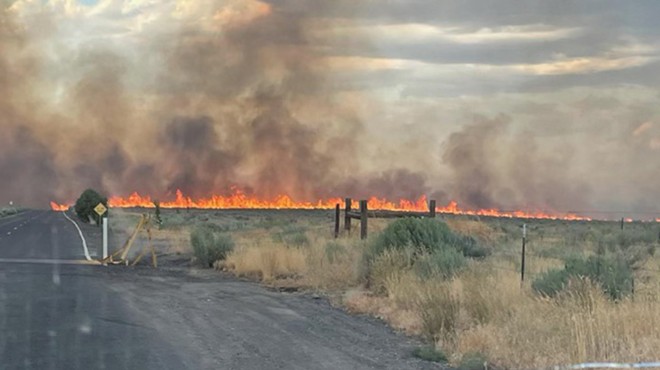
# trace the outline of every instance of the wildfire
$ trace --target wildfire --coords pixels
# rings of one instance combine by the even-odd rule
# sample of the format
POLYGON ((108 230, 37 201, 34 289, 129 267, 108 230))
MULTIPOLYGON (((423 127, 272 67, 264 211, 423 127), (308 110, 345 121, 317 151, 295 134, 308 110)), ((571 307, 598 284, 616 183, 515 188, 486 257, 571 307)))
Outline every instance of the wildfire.
MULTIPOLYGON (((314 202, 299 202, 286 195, 281 195, 271 200, 262 199, 235 189, 231 195, 227 196, 215 195, 205 198, 194 199, 185 195, 178 189, 175 199, 160 201, 160 207, 169 209, 178 208, 205 209, 334 209, 337 204, 344 205, 344 200, 340 198, 331 198, 314 202)), ((441 206, 436 208, 437 213, 514 218, 541 219, 555 219, 579 221, 590 220, 590 218, 572 214, 553 214, 541 212, 517 211, 502 211, 494 209, 466 210, 460 208, 456 202, 451 202, 446 206, 441 206)), ((368 208, 372 210, 413 211, 424 212, 428 211, 428 202, 426 196, 422 196, 416 200, 401 199, 397 202, 372 196, 368 201, 368 208)), ((109 206, 113 208, 155 208, 154 199, 149 196, 145 196, 134 193, 127 197, 112 196, 108 201, 109 206)), ((67 210, 69 206, 51 202, 51 209, 58 211, 67 210)), ((353 210, 358 208, 358 202, 354 200, 352 206, 353 210)))
POLYGON ((52 210, 55 211, 67 211, 70 207, 69 205, 65 205, 56 203, 51 201, 50 204, 52 210))

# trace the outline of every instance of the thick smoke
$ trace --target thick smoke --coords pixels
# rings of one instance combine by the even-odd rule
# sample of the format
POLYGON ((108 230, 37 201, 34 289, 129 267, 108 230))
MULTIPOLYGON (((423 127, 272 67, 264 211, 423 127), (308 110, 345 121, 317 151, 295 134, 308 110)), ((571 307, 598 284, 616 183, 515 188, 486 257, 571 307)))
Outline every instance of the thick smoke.
MULTIPOLYGON (((50 200, 71 201, 88 186, 112 195, 127 195, 134 191, 162 199, 171 197, 177 189, 195 197, 229 193, 237 189, 269 199, 284 193, 297 200, 312 201, 328 197, 384 197, 395 200, 426 195, 445 204, 453 199, 466 208, 485 208, 577 211, 603 209, 655 211, 659 190, 660 111, 642 99, 550 97, 551 104, 521 103, 522 107, 478 101, 467 109, 466 118, 430 108, 406 113, 412 124, 396 128, 407 137, 399 137, 378 125, 391 111, 363 89, 351 90, 350 82, 331 65, 333 57, 352 56, 351 41, 343 39, 351 25, 334 7, 355 6, 345 2, 323 1, 263 2, 255 0, 204 0, 179 3, 158 13, 166 27, 151 27, 147 19, 120 34, 120 40, 87 38, 58 41, 58 14, 37 2, 15 1, 0 10, 0 174, 4 179, 0 194, 1 204, 12 200, 30 206, 46 206, 50 200), (18 4, 39 7, 27 17, 16 8, 18 4), (338 25, 330 18, 318 21, 322 14, 338 14, 338 25), (344 29, 334 36, 333 27, 344 29)), ((363 38, 359 48, 369 47, 363 38)), ((131 11, 117 8, 117 14, 131 11)))
POLYGON ((26 47, 27 41, 10 14, 2 7, 0 13, 0 128, 2 132, 0 139, 0 173, 2 177, 2 204, 12 201, 21 202, 33 201, 38 202, 46 202, 49 196, 48 191, 44 194, 41 189, 57 189, 59 184, 50 149, 35 137, 30 127, 34 123, 33 118, 29 113, 33 97, 28 87, 35 82, 32 77, 38 68, 37 60, 30 54, 26 47))
MULTIPOLYGON (((52 78, 46 56, 35 53, 39 43, 17 27, 12 10, 3 8, 2 18, 0 68, 2 80, 3 146, 0 168, 15 177, 11 187, 4 187, 1 197, 33 205, 46 204, 49 199, 73 199, 84 187, 93 187, 112 194, 125 194, 135 191, 166 197, 179 189, 190 195, 228 194, 236 188, 269 198, 285 193, 305 201, 329 195, 330 190, 345 182, 345 172, 354 170, 349 157, 355 153, 355 141, 363 129, 352 110, 338 106, 326 92, 328 71, 323 60, 324 53, 306 40, 304 22, 306 14, 283 11, 276 6, 254 1, 228 3, 218 1, 206 4, 213 20, 176 22, 174 31, 139 41, 158 62, 141 64, 101 46, 83 46, 72 49, 72 66, 55 68, 58 75, 52 78), (44 104, 30 91, 20 91, 21 87, 41 84, 44 90, 49 83, 58 86, 58 98, 52 112, 34 115, 34 108, 44 104), (28 61, 15 60, 28 49, 34 53, 28 61)), ((320 11, 323 5, 309 7, 306 12, 320 11)))
POLYGON ((474 122, 464 127, 461 131, 451 134, 443 151, 443 162, 451 167, 453 182, 453 194, 471 208, 493 208, 511 210, 520 208, 542 210, 589 210, 589 187, 582 178, 573 175, 570 164, 572 151, 565 146, 554 148, 546 156, 539 150, 535 133, 526 128, 516 134, 510 117, 500 116, 493 119, 482 117, 475 117, 474 122))

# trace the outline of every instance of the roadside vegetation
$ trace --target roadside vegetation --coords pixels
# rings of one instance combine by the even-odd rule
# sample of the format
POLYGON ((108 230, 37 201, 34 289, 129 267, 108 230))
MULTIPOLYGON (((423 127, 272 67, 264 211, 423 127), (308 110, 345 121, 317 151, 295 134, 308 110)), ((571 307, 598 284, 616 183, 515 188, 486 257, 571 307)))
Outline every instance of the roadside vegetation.
POLYGON ((193 249, 193 253, 197 262, 204 266, 213 267, 214 262, 224 260, 234 247, 234 242, 230 236, 207 225, 196 226, 191 233, 191 244, 193 249))
POLYGON ((20 209, 13 207, 8 207, 6 208, 0 208, 0 218, 1 218, 14 215, 19 213, 20 211, 20 209))
POLYGON ((373 315, 386 321, 398 330, 423 338, 427 344, 410 354, 433 361, 448 362, 460 369, 481 369, 486 362, 492 368, 542 368, 557 365, 597 360, 630 362, 656 360, 660 341, 660 259, 656 252, 660 227, 657 223, 628 223, 622 231, 616 222, 576 222, 455 217, 432 219, 369 220, 370 239, 359 240, 359 232, 332 239, 330 213, 321 211, 188 211, 163 210, 161 228, 154 231, 154 237, 164 245, 168 239, 178 252, 206 266, 211 266, 285 290, 305 289, 322 293, 350 312, 373 315), (527 223, 528 232, 525 282, 520 282, 522 223, 527 223))
POLYGON ((94 209, 99 204, 103 204, 107 209, 108 200, 93 189, 86 189, 77 200, 74 206, 75 213, 83 222, 90 223, 100 224, 101 219, 94 209))

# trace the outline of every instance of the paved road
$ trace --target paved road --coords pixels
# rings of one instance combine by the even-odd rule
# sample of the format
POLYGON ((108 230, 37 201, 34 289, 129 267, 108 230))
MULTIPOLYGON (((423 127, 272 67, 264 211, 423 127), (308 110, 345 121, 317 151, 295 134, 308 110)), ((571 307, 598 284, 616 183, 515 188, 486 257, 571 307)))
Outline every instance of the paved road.
POLYGON ((86 266, 63 264, 55 261, 85 259, 77 229, 60 213, 45 211, 30 211, 11 218, 0 219, 0 369, 383 369, 432 369, 438 366, 411 358, 410 352, 416 343, 393 332, 377 320, 350 316, 332 307, 324 300, 302 295, 290 295, 267 291, 258 285, 208 271, 185 269, 160 269, 113 267, 86 266))

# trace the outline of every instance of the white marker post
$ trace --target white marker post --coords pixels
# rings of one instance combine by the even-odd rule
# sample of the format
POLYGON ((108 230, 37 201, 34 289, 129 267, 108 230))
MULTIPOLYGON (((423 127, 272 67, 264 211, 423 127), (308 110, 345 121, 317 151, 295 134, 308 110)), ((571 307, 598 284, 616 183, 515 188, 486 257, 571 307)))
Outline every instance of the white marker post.
POLYGON ((107 211, 107 207, 102 203, 100 203, 93 209, 102 220, 103 232, 103 260, 107 259, 108 251, 108 218, 103 216, 107 211))
POLYGON ((103 259, 105 260, 108 256, 108 217, 103 217, 103 259))

